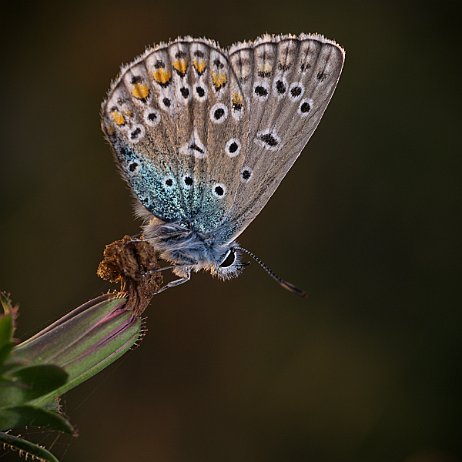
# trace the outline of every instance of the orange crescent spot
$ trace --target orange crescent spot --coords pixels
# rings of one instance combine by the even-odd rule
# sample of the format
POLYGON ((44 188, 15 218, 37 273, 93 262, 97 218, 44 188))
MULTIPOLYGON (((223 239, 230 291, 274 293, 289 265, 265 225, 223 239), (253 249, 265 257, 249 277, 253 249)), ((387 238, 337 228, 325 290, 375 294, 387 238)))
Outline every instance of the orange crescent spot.
POLYGON ((212 72, 212 76, 211 74, 213 84, 215 88, 217 91, 224 87, 226 85, 227 79, 227 75, 224 73, 212 72))
POLYGON ((147 85, 140 83, 136 83, 133 88, 132 90, 132 94, 135 98, 140 99, 145 99, 148 97, 149 93, 149 88, 147 85))
POLYGON ((233 105, 242 105, 243 103, 243 98, 241 94, 237 92, 236 92, 232 94, 232 96, 231 100, 233 105))
POLYGON ((111 114, 112 118, 116 125, 121 126, 125 125, 126 121, 123 115, 118 111, 113 111, 111 114))
POLYGON ((160 68, 153 71, 152 74, 155 81, 160 84, 163 85, 167 84, 171 79, 171 72, 163 68, 160 68))
POLYGON ((187 70, 188 64, 187 60, 183 59, 179 59, 179 60, 174 61, 173 60, 172 65, 179 74, 183 76, 184 75, 185 75, 187 70))
POLYGON ((196 70, 200 76, 203 73, 206 68, 206 64, 205 60, 201 59, 194 58, 193 61, 193 65, 196 70))

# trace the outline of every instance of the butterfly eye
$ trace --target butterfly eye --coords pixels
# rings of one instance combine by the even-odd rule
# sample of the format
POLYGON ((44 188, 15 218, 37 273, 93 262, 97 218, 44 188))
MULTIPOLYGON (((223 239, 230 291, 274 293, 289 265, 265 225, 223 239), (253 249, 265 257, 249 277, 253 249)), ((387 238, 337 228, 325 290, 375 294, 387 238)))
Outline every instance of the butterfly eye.
POLYGON ((227 254, 225 258, 221 264, 219 266, 222 268, 226 268, 231 266, 235 261, 236 255, 235 256, 235 252, 232 248, 227 254))

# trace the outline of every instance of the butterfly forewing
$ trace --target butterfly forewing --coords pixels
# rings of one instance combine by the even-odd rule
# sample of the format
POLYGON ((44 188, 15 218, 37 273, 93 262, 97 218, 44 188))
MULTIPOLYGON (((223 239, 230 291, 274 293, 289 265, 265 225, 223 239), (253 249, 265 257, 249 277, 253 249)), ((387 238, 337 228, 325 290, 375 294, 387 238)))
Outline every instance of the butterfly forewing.
POLYGON ((292 36, 265 36, 251 43, 247 42, 231 47, 229 58, 234 71, 238 78, 246 98, 249 102, 249 144, 245 151, 240 174, 241 183, 237 191, 233 207, 228 214, 228 222, 223 226, 234 229, 230 239, 235 239, 263 208, 299 155, 315 130, 333 94, 343 66, 344 52, 337 44, 320 36, 302 35, 298 37, 292 36))

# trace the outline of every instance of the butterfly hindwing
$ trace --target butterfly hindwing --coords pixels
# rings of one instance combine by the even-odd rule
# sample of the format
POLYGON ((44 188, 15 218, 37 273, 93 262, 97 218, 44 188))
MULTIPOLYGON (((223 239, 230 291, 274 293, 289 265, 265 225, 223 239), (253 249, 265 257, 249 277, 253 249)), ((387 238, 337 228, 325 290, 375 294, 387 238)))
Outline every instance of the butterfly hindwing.
POLYGON ((244 98, 227 58, 227 54, 212 41, 180 38, 172 42, 150 49, 123 70, 111 89, 102 109, 103 129, 114 150, 121 172, 139 201, 148 212, 165 221, 176 221, 188 223, 200 232, 209 233, 218 228, 225 218, 226 212, 231 208, 235 190, 239 184, 239 178, 232 175, 235 162, 234 157, 239 154, 243 115, 246 111, 244 98))

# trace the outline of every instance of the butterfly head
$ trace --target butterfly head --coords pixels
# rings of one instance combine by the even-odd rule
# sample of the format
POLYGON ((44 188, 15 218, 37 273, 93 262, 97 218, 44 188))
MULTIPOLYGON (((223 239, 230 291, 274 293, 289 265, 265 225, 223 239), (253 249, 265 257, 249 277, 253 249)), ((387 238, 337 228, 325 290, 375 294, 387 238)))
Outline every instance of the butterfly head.
POLYGON ((154 217, 144 226, 144 237, 158 250, 161 258, 173 264, 175 274, 182 277, 189 272, 204 270, 221 279, 225 280, 236 277, 241 273, 247 264, 241 261, 242 251, 236 242, 224 243, 217 235, 213 236, 201 233, 194 229, 190 224, 177 222, 173 223, 165 223, 154 217))
POLYGON ((241 273, 248 264, 247 262, 242 262, 241 257, 242 253, 239 248, 232 244, 229 249, 222 255, 218 261, 211 265, 208 268, 212 275, 216 276, 223 280, 230 279, 236 277, 241 274, 241 273))
POLYGON ((164 256, 176 265, 174 271, 177 275, 182 276, 187 272, 197 272, 203 270, 222 280, 226 280, 234 278, 240 275, 244 269, 250 263, 241 261, 242 252, 235 246, 231 245, 228 247, 218 246, 215 248, 208 248, 207 252, 203 252, 200 256, 196 254, 196 249, 183 249, 180 253, 175 253, 168 258, 164 253, 164 256), (194 263, 191 262, 195 259, 194 263), (188 259, 191 263, 187 262, 188 259))

